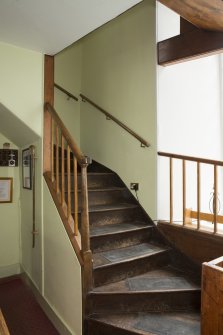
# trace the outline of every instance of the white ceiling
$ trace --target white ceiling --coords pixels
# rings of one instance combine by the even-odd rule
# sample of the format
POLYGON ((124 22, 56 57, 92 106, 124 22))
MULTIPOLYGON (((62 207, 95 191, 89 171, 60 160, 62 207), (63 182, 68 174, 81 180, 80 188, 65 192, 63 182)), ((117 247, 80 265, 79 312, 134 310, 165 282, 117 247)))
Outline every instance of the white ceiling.
POLYGON ((105 23, 122 13, 143 0, 0 0, 0 41, 51 55, 55 54, 95 29, 105 23))

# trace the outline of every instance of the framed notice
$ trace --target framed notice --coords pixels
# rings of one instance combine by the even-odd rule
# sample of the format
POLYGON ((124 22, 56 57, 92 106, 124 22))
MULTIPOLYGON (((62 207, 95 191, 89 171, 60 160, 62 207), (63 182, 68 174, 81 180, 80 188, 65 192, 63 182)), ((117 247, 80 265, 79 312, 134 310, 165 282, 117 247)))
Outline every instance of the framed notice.
POLYGON ((12 201, 12 194, 13 178, 1 178, 0 176, 0 203, 11 203, 12 201))
POLYGON ((28 148, 22 151, 22 168, 23 184, 23 188, 31 190, 32 188, 32 181, 31 176, 32 172, 31 159, 31 152, 30 148, 28 148))

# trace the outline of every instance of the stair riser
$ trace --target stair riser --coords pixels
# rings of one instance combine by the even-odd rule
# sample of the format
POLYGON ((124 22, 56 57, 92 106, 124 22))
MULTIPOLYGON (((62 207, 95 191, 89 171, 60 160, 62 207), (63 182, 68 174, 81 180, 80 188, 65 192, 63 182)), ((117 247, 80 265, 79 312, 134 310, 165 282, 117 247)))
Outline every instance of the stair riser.
POLYGON ((190 291, 186 292, 182 291, 176 292, 172 292, 158 292, 154 293, 148 292, 129 294, 130 293, 116 294, 106 294, 106 293, 98 295, 96 294, 89 294, 87 305, 92 307, 92 312, 97 313, 111 312, 115 310, 117 312, 157 312, 180 311, 194 311, 200 309, 200 291, 190 291))
MULTIPOLYGON (((92 174, 88 174, 87 178, 88 180, 88 188, 97 188, 116 187, 121 187, 124 185, 120 179, 116 174, 100 174, 102 175, 95 174, 97 175, 92 174)), ((79 189, 81 186, 81 177, 82 176, 78 175, 78 181, 79 189)))
MULTIPOLYGON (((123 187, 124 185, 121 181, 117 175, 113 174, 108 174, 96 175, 88 174, 87 179, 88 183, 88 187, 89 189, 94 188, 92 189, 98 188, 98 189, 102 188, 115 187, 123 187)), ((78 181, 78 189, 81 189, 81 176, 79 173, 77 177, 78 181)), ((71 185, 75 184, 74 183, 74 179, 72 169, 70 178, 71 180, 71 185)), ((65 187, 67 187, 67 176, 66 174, 64 179, 65 183, 65 187)), ((61 178, 62 180, 61 174, 59 176, 60 184, 61 186, 61 178)))
POLYGON ((114 224, 133 221, 135 220, 138 221, 143 221, 145 218, 144 214, 137 208, 129 208, 127 209, 113 210, 109 211, 97 212, 90 212, 89 215, 90 221, 90 225, 101 225, 114 224))
POLYGON ((111 325, 98 322, 99 321, 89 319, 87 323, 88 323, 88 331, 85 332, 84 335, 132 335, 133 333, 133 332, 123 329, 115 327, 111 325))
MULTIPOLYGON (((89 204, 90 206, 99 205, 115 204, 122 202, 130 202, 131 204, 131 199, 129 196, 129 192, 126 190, 116 190, 114 191, 89 191, 88 194, 88 198, 89 204)), ((81 195, 80 192, 78 192, 79 200, 81 195)), ((72 200, 73 198, 73 193, 72 195, 72 200)))
POLYGON ((167 251, 162 252, 157 254, 148 256, 149 257, 140 258, 126 262, 119 263, 111 265, 107 267, 94 269, 93 273, 94 281, 94 285, 95 287, 122 280, 126 279, 126 278, 141 274, 153 269, 157 268, 161 266, 167 265, 169 261, 169 255, 167 251))
MULTIPOLYGON (((127 199, 128 195, 126 191, 113 191, 107 192, 99 191, 95 191, 93 192, 89 192, 88 195, 88 200, 89 206, 100 205, 107 205, 120 203, 122 201, 130 202, 132 201, 127 199)), ((74 194, 72 191, 71 193, 71 197, 72 211, 73 209, 74 198, 74 194)), ((78 192, 78 198, 79 208, 81 205, 81 192, 78 192)), ((65 194, 65 199, 67 202, 67 191, 65 194)))
POLYGON ((94 237, 91 238, 91 249, 93 252, 97 252, 118 248, 125 247, 138 244, 141 243, 148 242, 152 236, 152 232, 154 228, 148 228, 136 231, 124 232, 117 234, 112 234, 108 236, 104 236, 94 237))

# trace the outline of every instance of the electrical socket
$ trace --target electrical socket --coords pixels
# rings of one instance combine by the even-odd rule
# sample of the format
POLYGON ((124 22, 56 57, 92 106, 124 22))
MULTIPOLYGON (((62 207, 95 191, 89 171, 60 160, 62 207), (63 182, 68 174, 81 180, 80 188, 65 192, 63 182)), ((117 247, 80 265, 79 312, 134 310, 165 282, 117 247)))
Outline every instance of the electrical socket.
POLYGON ((130 183, 130 189, 136 191, 140 190, 139 189, 139 183, 130 183))

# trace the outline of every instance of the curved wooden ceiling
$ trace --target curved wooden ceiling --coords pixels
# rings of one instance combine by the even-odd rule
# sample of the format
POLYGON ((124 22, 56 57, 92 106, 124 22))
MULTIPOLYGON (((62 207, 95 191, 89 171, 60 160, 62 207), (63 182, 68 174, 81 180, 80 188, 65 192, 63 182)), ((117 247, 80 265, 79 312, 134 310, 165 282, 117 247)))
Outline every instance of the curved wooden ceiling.
POLYGON ((223 0, 158 0, 163 4, 179 14, 179 15, 199 28, 207 30, 223 32, 223 0))

